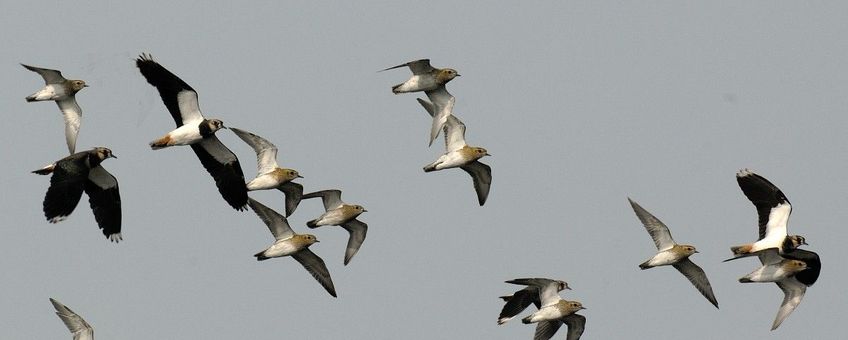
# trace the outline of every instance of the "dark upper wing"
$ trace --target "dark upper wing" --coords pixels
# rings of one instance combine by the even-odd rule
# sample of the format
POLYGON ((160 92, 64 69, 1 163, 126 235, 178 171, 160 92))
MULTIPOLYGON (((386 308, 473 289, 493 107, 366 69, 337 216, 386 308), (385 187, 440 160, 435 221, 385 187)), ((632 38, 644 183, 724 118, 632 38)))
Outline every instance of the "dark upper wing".
POLYGON ((491 168, 487 165, 478 161, 474 161, 461 167, 461 169, 467 172, 472 177, 475 190, 477 194, 479 206, 483 206, 487 199, 490 189, 492 179, 491 174, 491 168))
POLYGON ((103 233, 110 241, 117 242, 122 240, 121 231, 121 202, 119 191, 118 183, 115 177, 105 170, 102 166, 98 165, 89 172, 88 180, 85 182, 84 189, 89 198, 89 203, 99 227, 101 228, 103 233))
POLYGON ((819 256, 814 252, 796 248, 796 249, 782 254, 783 258, 798 260, 805 262, 808 268, 800 272, 796 273, 794 277, 800 282, 807 286, 813 285, 817 280, 820 274, 821 264, 819 256))
POLYGON ((579 340, 583 333, 585 328, 586 319, 584 316, 577 314, 571 314, 561 319, 568 327, 567 337, 566 340, 579 340))
POLYGON ((306 247, 291 256, 300 263, 327 291, 332 297, 337 297, 335 289, 328 270, 323 260, 306 247))
POLYGON ((247 190, 243 173, 236 155, 220 142, 216 136, 210 136, 197 143, 190 145, 205 168, 211 174, 222 197, 234 208, 240 211, 244 209, 247 204, 247 190))
POLYGON ((78 153, 57 162, 50 180, 51 183, 45 196, 43 203, 43 209, 45 216, 50 223, 55 223, 64 220, 64 218, 71 214, 77 205, 82 195, 89 170, 85 163, 86 153, 78 153))
POLYGON ((349 239, 347 244, 345 253, 344 264, 347 265, 358 251, 366 236, 368 226, 367 224, 356 219, 350 221, 341 225, 346 230, 349 232, 349 239))
POLYGON ((171 114, 178 128, 188 121, 199 121, 203 119, 199 106, 197 93, 194 89, 178 77, 153 60, 149 54, 142 54, 136 61, 136 65, 142 74, 150 84, 157 88, 164 103, 171 114))
POLYGON ((38 73, 44 80, 46 84, 61 84, 67 80, 62 76, 60 71, 56 70, 36 67, 20 63, 22 66, 31 71, 38 73))
POLYGON ((507 300, 499 315, 499 319, 498 323, 501 324, 514 317, 526 309, 529 305, 534 303, 538 306, 540 305, 538 288, 534 287, 529 287, 515 292, 511 298, 507 300))
POLYGON ((564 323, 558 319, 552 320, 541 321, 537 323, 536 329, 534 335, 534 340, 546 340, 551 339, 561 326, 564 323))
POLYGON ((690 260, 687 258, 673 265, 673 266, 689 280, 698 290, 701 294, 717 308, 718 308, 718 304, 710 284, 704 271, 690 260))
POLYGON ((341 190, 324 190, 320 191, 309 193, 302 196, 302 199, 308 199, 317 197, 321 197, 324 206, 326 211, 333 209, 343 204, 340 198, 341 194, 341 190))
MULTIPOLYGON (((759 228, 759 239, 763 239, 765 236, 770 224, 780 224, 780 221, 773 221, 770 223, 770 215, 774 212, 778 219, 788 219, 788 216, 791 212, 791 206, 789 201, 779 188, 763 177, 747 169, 743 169, 737 173, 736 178, 739 186, 745 195, 755 206, 758 212, 759 228)), ((782 225, 785 234, 785 221, 783 221, 782 225)))
POLYGON ((387 68, 381 71, 384 71, 408 66, 415 75, 423 74, 431 72, 434 68, 430 64, 430 59, 421 59, 419 60, 409 62, 399 65, 387 68))
POLYGON ((278 190, 282 191, 285 195, 285 208, 286 216, 289 216, 295 211, 301 200, 303 195, 303 186, 298 183, 291 182, 287 182, 278 187, 278 190))

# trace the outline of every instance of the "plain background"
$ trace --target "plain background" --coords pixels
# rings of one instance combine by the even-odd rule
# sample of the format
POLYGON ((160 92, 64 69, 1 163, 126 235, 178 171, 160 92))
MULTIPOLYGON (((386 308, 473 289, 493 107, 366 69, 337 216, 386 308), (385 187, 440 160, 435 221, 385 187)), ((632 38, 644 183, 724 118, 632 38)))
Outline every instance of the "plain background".
MULTIPOLYGON (((563 295, 588 306, 585 339, 663 338, 714 339, 782 338, 842 339, 845 320, 845 247, 848 85, 848 6, 843 2, 738 1, 648 2, 572 1, 529 5, 439 1, 318 4, 274 1, 112 2, 6 2, 0 17, 4 33, 0 35, 0 108, 4 117, 0 249, 0 326, 3 339, 61 339, 69 336, 47 299, 54 296, 94 325, 98 339, 530 339, 534 328, 516 321, 496 326, 502 295, 520 288, 502 282, 511 278, 540 276, 564 279, 574 288, 563 295), (211 179, 188 147, 151 151, 146 143, 175 128, 157 93, 138 72, 132 59, 144 51, 197 89, 204 114, 268 138, 278 146, 280 164, 301 171, 306 191, 341 188, 345 202, 365 205, 369 236, 350 265, 342 266, 346 232, 335 226, 312 231, 322 242, 311 248, 327 262, 340 297, 334 300, 292 258, 257 262, 252 256, 274 240, 254 212, 235 212, 221 199, 211 179), (28 172, 66 156, 61 116, 54 103, 26 103, 23 98, 44 86, 39 76, 18 66, 18 62, 62 70, 64 76, 91 84, 76 96, 84 112, 77 150, 108 145, 119 158, 103 163, 121 182, 124 242, 110 245, 97 228, 85 197, 69 220, 53 226, 45 221, 40 207, 50 179, 28 172), (753 258, 724 264, 731 246, 756 239, 756 211, 736 185, 734 173, 747 166, 779 185, 794 205, 789 232, 803 234, 825 262, 820 279, 778 331, 768 331, 783 296, 774 284, 740 284, 735 281, 759 265, 753 258), (444 152, 441 140, 428 149, 429 116, 414 100, 424 94, 392 95, 390 87, 409 78, 409 70, 377 71, 418 58, 430 58, 435 67, 454 67, 463 76, 448 84, 457 101, 454 113, 468 125, 468 143, 488 148, 494 179, 488 204, 478 207, 469 176, 458 169, 425 174, 421 168, 444 152), (722 309, 716 310, 674 268, 637 269, 656 249, 626 201, 628 195, 669 225, 676 240, 700 248, 692 260, 706 270, 722 309)), ((217 134, 240 158, 246 178, 255 176, 254 152, 229 130, 217 134)), ((323 212, 319 200, 307 200, 289 219, 296 232, 306 232, 305 222, 323 212)), ((282 194, 268 190, 250 196, 281 211, 282 194)))

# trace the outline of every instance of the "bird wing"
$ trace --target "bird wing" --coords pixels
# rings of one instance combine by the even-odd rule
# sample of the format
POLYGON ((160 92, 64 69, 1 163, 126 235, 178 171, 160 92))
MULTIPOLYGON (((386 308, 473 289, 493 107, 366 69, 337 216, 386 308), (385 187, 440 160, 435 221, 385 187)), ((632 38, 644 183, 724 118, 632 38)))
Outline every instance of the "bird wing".
POLYGON ((628 199, 634 211, 654 241, 657 248, 661 251, 669 249, 676 245, 667 226, 654 216, 631 199, 629 197, 628 199))
POLYGON ((175 122, 177 127, 190 123, 202 121, 204 119, 199 108, 197 92, 190 86, 178 77, 153 60, 149 54, 142 54, 136 61, 136 65, 142 74, 150 84, 157 88, 164 103, 171 114, 175 122))
POLYGON ((690 259, 687 258, 672 265, 688 279, 704 297, 708 300, 717 308, 719 307, 708 279, 703 269, 693 263, 690 259))
MULTIPOLYGON (((446 152, 456 151, 466 146, 465 135, 466 128, 465 124, 452 114, 451 114, 446 117, 443 128, 445 136, 445 142, 446 152)), ((418 102, 423 106, 435 121, 436 109, 433 104, 423 99, 417 98, 418 102)))
POLYGON ((323 260, 310 250, 306 247, 291 256, 300 263, 328 292, 332 297, 337 297, 335 289, 328 270, 323 260))
POLYGON ((533 340, 547 340, 552 338, 561 326, 562 326, 563 322, 558 319, 552 320, 542 321, 538 322, 535 330, 533 340))
POLYGON ((98 165, 89 172, 88 179, 85 183, 84 190, 89 197, 89 203, 95 217, 95 220, 105 236, 111 241, 116 242, 122 240, 121 231, 121 201, 117 179, 100 165, 98 165))
POLYGON ((67 80, 61 75, 61 71, 56 70, 36 67, 24 64, 21 64, 22 66, 31 71, 38 73, 44 80, 46 85, 53 84, 60 84, 65 82, 67 80))
POLYGON ((270 208, 249 197, 248 200, 248 205, 266 225, 276 240, 286 239, 291 238, 295 234, 288 223, 286 218, 270 208))
POLYGON ((419 60, 413 61, 402 64, 384 69, 383 71, 404 67, 409 67, 411 71, 412 71, 414 75, 424 74, 432 72, 434 69, 430 64, 430 59, 421 59, 419 60))
POLYGON ((478 161, 474 161, 465 165, 461 166, 461 169, 467 172, 472 177, 475 190, 477 194, 479 206, 483 206, 487 199, 490 189, 492 179, 490 166, 478 161))
POLYGON ((82 113, 81 109, 76 101, 74 95, 62 100, 55 101, 63 114, 65 125, 66 142, 70 153, 73 154, 75 151, 75 146, 80 126, 82 113))
POLYGON ((566 340, 579 340, 583 333, 585 328, 586 321, 586 317, 578 314, 571 314, 567 316, 560 320, 568 326, 567 336, 566 340))
POLYGON ((775 237, 782 239, 787 235, 787 225, 788 219, 791 213, 791 204, 779 188, 763 177, 747 169, 742 169, 735 175, 739 186, 745 195, 755 206, 757 210, 759 223, 759 240, 771 235, 779 235, 775 237))
POLYGON ((448 117, 452 115, 453 110, 455 103, 455 97, 449 93, 444 85, 442 85, 433 90, 425 92, 428 97, 434 106, 434 111, 430 136, 429 145, 432 145, 433 142, 447 122, 448 117))
POLYGON ((290 181, 282 184, 277 189, 283 192, 285 196, 285 206, 286 216, 289 216, 295 211, 301 200, 303 195, 303 185, 296 183, 290 181))
POLYGON ((50 298, 50 301, 56 310, 56 314, 63 322, 73 335, 73 340, 93 340, 93 328, 81 317, 66 306, 54 299, 50 298))
POLYGON ((545 278, 520 278, 517 279, 506 281, 507 283, 534 286, 539 289, 539 298, 542 307, 548 306, 556 303, 561 299, 558 293, 564 282, 545 278))
POLYGON ((778 328, 781 324, 794 310, 800 303, 806 291, 806 286, 794 278, 789 278, 775 283, 783 291, 785 296, 774 321, 771 330, 778 328))
POLYGON ((43 201, 43 209, 46 219, 52 223, 59 222, 72 213, 81 198, 84 188, 84 184, 87 179, 89 169, 85 163, 85 159, 89 156, 84 151, 70 156, 56 163, 50 181, 50 185, 43 201))
POLYGON ((244 209, 248 199, 247 190, 243 173, 239 162, 235 154, 220 142, 220 141, 215 135, 204 138, 200 142, 190 145, 204 167, 212 176, 221 195, 233 208, 240 211, 244 209))
POLYGON ((341 194, 341 190, 324 190, 320 191, 309 193, 302 196, 302 199, 308 199, 317 197, 321 197, 324 205, 325 211, 328 211, 336 208, 342 205, 343 203, 340 198, 341 194))
POLYGON ((540 305, 538 289, 539 288, 531 286, 515 292, 511 298, 507 299, 499 315, 498 323, 502 324, 524 311, 529 305, 535 303, 540 305))
POLYGON ((347 265, 358 251, 363 242, 366 237, 367 229, 368 228, 367 224, 356 219, 350 221, 341 225, 346 230, 349 232, 349 239, 347 244, 345 253, 344 264, 347 265))
POLYGON ((257 156, 257 165, 258 173, 262 174, 270 172, 276 169, 278 165, 276 160, 278 149, 274 144, 263 138, 250 132, 245 131, 237 128, 230 128, 235 134, 253 148, 257 156))

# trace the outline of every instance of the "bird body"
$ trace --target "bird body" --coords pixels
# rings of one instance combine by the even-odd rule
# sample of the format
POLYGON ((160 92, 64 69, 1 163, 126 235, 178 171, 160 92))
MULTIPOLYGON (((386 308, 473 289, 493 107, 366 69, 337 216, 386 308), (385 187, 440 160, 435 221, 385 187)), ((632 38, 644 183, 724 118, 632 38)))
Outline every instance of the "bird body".
POLYGON ((63 115, 65 123, 65 131, 66 141, 68 149, 71 154, 75 153, 75 146, 81 123, 82 112, 75 98, 75 94, 88 85, 82 80, 72 80, 66 79, 62 76, 60 71, 42 68, 21 64, 22 66, 31 71, 38 73, 44 79, 45 85, 42 89, 25 98, 27 102, 40 101, 55 101, 63 115))
POLYGON ((669 265, 673 265, 687 258, 692 254, 697 253, 692 245, 685 245, 676 244, 672 248, 660 251, 648 260, 639 265, 640 269, 647 269, 659 266, 669 265))
POLYGON ((526 324, 546 321, 557 320, 572 314, 582 309, 585 309, 580 302, 563 300, 562 299, 551 305, 543 306, 536 312, 522 319, 522 323, 526 324))
POLYGON ((409 67, 413 74, 408 80, 403 83, 393 86, 391 91, 395 94, 414 92, 435 90, 436 88, 445 84, 458 76, 460 76, 456 70, 449 68, 435 68, 430 65, 429 59, 422 59, 383 69, 383 71, 404 67, 409 67))
POLYGON ((367 210, 360 205, 352 205, 344 203, 340 198, 341 194, 341 190, 324 190, 303 195, 303 199, 321 197, 326 212, 317 218, 306 223, 309 228, 315 228, 328 225, 337 225, 342 227, 349 233, 349 237, 345 252, 344 264, 347 265, 358 251, 367 235, 368 225, 355 218, 367 210))
POLYGON ((268 140, 250 132, 236 128, 230 129, 240 138, 254 149, 257 157, 257 176, 246 184, 248 191, 261 190, 278 189, 284 193, 286 198, 285 200, 286 216, 291 215, 300 203, 303 193, 303 187, 299 184, 291 181, 298 178, 303 178, 296 170, 280 167, 276 160, 278 152, 278 148, 268 140))
POLYGON ((223 124, 220 120, 215 119, 207 120, 205 119, 196 124, 191 123, 185 124, 171 131, 164 136, 150 143, 151 148, 156 150, 172 146, 183 146, 195 144, 212 135, 216 131, 225 128, 223 124))

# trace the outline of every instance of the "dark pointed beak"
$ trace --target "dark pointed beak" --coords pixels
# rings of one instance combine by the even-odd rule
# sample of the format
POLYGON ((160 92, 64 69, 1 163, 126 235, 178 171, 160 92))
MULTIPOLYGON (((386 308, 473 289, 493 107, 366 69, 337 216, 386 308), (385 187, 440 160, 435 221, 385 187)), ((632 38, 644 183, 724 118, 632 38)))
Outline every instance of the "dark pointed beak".
POLYGON ((89 87, 89 85, 88 84, 84 84, 83 87, 89 87))
POLYGON ((492 155, 487 152, 485 155, 486 156, 490 156, 492 155))
POLYGON ((305 178, 303 176, 299 175, 298 174, 296 178, 305 178))
POLYGON ((695 250, 694 253, 699 253, 699 251, 695 250))
POLYGON ((111 154, 110 157, 113 158, 117 159, 117 156, 113 154, 111 154))

